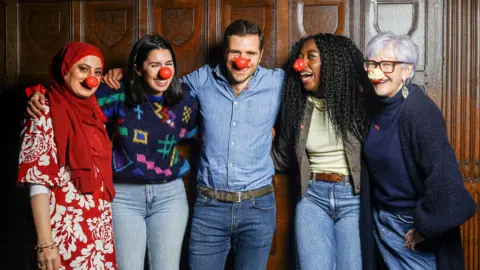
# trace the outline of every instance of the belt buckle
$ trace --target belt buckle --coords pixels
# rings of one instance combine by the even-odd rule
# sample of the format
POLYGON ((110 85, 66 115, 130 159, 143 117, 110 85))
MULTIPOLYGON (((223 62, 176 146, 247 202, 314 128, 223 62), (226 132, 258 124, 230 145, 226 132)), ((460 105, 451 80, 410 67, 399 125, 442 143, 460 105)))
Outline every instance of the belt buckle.
POLYGON ((238 192, 234 192, 234 194, 238 194, 238 200, 234 201, 236 203, 240 203, 241 201, 241 193, 243 192, 240 191, 236 191, 238 192))

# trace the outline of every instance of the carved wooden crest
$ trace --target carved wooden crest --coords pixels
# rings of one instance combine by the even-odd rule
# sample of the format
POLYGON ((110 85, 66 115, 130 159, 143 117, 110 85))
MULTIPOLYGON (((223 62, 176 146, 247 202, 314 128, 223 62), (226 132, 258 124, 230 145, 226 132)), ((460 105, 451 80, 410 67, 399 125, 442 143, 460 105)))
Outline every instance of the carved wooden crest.
POLYGON ((194 32, 195 28, 195 8, 163 8, 162 11, 161 22, 162 20, 162 29, 164 37, 171 43, 177 46, 180 46, 188 41, 192 36, 194 32))
POLYGON ((123 38, 126 34, 127 28, 126 22, 127 18, 126 10, 96 10, 94 13, 94 30, 98 40, 108 47, 113 47, 119 43, 123 38))
POLYGON ((389 9, 382 10, 382 15, 386 18, 392 18, 396 17, 391 13, 396 13, 400 9, 395 9, 391 8, 392 5, 397 5, 403 9, 405 8, 409 8, 411 13, 411 26, 405 25, 401 25, 395 24, 396 28, 396 32, 401 33, 405 33, 410 36, 411 36, 414 31, 416 31, 418 26, 419 4, 418 0, 400 0, 390 1, 382 0, 372 1, 372 3, 374 18, 373 23, 375 30, 379 33, 383 31, 389 30, 391 29, 380 29, 379 21, 380 13, 379 6, 383 5, 389 5, 390 7, 389 9), (406 28, 401 30, 397 28, 404 26, 406 28))
POLYGON ((62 39, 61 36, 61 15, 59 11, 33 11, 29 13, 29 23, 28 25, 29 33, 32 39, 41 49, 46 50, 50 48, 55 43, 62 39))

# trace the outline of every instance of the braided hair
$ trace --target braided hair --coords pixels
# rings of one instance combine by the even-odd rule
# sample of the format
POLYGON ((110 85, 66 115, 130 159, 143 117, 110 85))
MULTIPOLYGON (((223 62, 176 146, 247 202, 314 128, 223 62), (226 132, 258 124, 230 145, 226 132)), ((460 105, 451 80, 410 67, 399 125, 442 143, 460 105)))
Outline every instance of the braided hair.
POLYGON ((303 120, 304 112, 308 93, 304 88, 299 75, 292 67, 299 54, 302 47, 306 41, 313 39, 320 53, 321 62, 319 90, 323 90, 328 116, 333 125, 336 137, 345 139, 349 131, 361 140, 363 136, 365 123, 365 107, 363 103, 362 93, 372 93, 373 89, 363 66, 363 55, 353 41, 344 36, 325 33, 320 33, 300 39, 293 47, 291 55, 284 69, 286 73, 283 86, 282 96, 281 121, 288 134, 292 134, 294 138, 298 138, 303 120))

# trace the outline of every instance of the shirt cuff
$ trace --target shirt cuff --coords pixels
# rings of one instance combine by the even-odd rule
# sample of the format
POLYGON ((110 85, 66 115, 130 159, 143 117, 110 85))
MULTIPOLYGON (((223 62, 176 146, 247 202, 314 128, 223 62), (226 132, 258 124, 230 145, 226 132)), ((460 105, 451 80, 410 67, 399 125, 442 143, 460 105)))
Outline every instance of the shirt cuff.
POLYGON ((49 188, 43 185, 39 184, 33 184, 29 185, 29 196, 31 197, 35 195, 42 194, 50 194, 50 192, 51 192, 49 188))

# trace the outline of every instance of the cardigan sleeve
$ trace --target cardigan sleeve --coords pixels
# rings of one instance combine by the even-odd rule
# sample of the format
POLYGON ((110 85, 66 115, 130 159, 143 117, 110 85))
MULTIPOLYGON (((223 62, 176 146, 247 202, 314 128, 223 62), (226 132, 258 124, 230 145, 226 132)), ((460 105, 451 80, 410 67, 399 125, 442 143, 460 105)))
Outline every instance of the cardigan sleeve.
POLYGON ((274 165, 276 171, 280 173, 286 173, 291 172, 295 169, 294 161, 295 157, 293 149, 294 140, 290 135, 284 122, 281 116, 281 112, 280 111, 275 128, 275 136, 274 140, 273 147, 271 154, 274 165))
POLYGON ((432 100, 422 93, 416 92, 420 95, 410 97, 417 100, 409 105, 404 127, 407 132, 409 146, 413 151, 413 159, 406 158, 407 166, 416 168, 419 173, 414 178, 423 180, 423 193, 416 206, 414 228, 427 238, 436 237, 448 230, 459 226, 474 215, 476 211, 476 205, 473 199, 464 186, 462 176, 457 164, 457 159, 448 139, 444 120, 440 111, 432 100))

